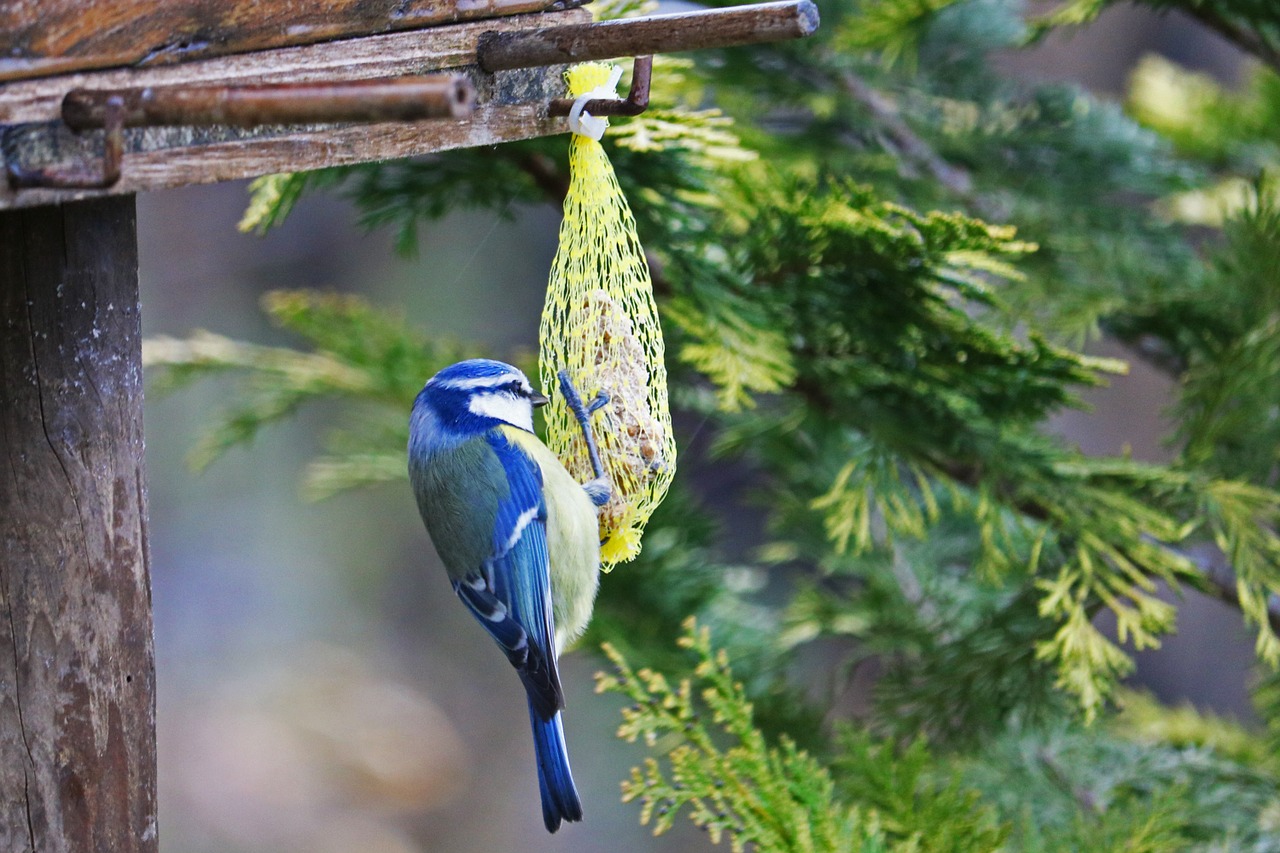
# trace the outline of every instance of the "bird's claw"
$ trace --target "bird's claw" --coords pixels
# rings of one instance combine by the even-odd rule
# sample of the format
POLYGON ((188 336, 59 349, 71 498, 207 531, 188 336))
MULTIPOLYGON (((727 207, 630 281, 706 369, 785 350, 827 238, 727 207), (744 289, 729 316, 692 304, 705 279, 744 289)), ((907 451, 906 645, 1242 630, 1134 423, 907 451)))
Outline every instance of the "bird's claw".
POLYGON ((594 506, 598 508, 606 505, 612 497, 612 484, 607 476, 602 476, 583 484, 583 488, 594 506))

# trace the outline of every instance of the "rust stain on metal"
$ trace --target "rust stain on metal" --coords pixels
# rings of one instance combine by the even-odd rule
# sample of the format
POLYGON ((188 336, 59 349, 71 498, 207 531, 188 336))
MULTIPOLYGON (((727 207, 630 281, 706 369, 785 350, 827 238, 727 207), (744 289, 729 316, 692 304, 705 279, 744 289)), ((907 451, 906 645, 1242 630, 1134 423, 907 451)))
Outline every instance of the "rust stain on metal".
POLYGON ((116 92, 106 91, 74 90, 68 93, 62 104, 63 121, 75 131, 105 126, 109 101, 116 97, 124 103, 124 126, 203 126, 216 125, 250 127, 267 124, 299 124, 329 122, 413 121, 436 118, 464 118, 475 109, 475 88, 467 78, 455 73, 382 79, 241 86, 150 87, 116 92))
MULTIPOLYGON (((595 116, 636 116, 642 114, 649 106, 653 56, 641 56, 635 58, 630 89, 625 99, 592 99, 585 102, 583 111, 595 116)), ((568 116, 575 102, 574 99, 562 98, 551 101, 548 108, 549 116, 568 116)))
POLYGON ((14 161, 6 162, 6 176, 10 187, 16 190, 42 187, 49 188, 84 189, 108 189, 120 180, 124 150, 123 134, 125 110, 124 98, 114 92, 104 99, 102 106, 102 125, 105 129, 103 143, 103 154, 100 169, 86 163, 69 166, 58 166, 35 169, 26 168, 14 161))
POLYGON ((805 37, 812 34, 820 24, 818 10, 811 0, 782 0, 737 7, 549 27, 517 32, 487 32, 481 36, 477 48, 480 66, 487 71, 538 66, 769 42, 805 37))

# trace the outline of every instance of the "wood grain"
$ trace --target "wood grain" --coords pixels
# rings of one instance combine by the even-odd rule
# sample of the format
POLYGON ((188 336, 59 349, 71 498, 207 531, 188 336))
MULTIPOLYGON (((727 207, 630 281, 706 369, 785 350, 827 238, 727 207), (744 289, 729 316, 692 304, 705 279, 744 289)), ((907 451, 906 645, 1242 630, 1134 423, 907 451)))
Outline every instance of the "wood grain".
POLYGON ((156 848, 155 689, 146 523, 147 501, 143 462, 142 397, 134 198, 123 197, 0 214, 0 851, 155 853, 156 848))
POLYGON ((492 30, 531 29, 562 23, 580 23, 591 19, 586 10, 578 9, 565 12, 515 16, 498 22, 484 21, 417 31, 343 40, 300 47, 266 50, 163 67, 68 74, 49 78, 0 84, 0 125, 58 120, 62 98, 72 89, 116 89, 192 85, 316 82, 338 79, 354 80, 417 74, 476 65, 476 46, 481 34, 492 30))
POLYGON ((293 0, 95 0, 6 0, 0 4, 0 81, 111 67, 164 64, 210 56, 244 52, 547 10, 557 4, 555 0, 327 0, 302 4, 293 0))
MULTIPOLYGON (((561 67, 484 74, 475 64, 478 37, 498 24, 486 21, 203 60, 165 67, 106 71, 0 84, 0 156, 32 168, 101 157, 102 132, 72 133, 60 121, 60 101, 71 88, 110 89, 166 86, 371 79, 454 69, 469 76, 475 86, 477 109, 469 119, 359 125, 271 126, 251 129, 215 128, 140 128, 127 131, 122 180, 108 193, 125 193, 399 157, 567 132, 566 120, 546 116, 546 103, 565 94, 561 67)), ((0 181, 0 210, 101 195, 102 191, 11 190, 0 181)), ((512 17, 498 21, 503 29, 521 29, 590 19, 584 9, 512 17)))

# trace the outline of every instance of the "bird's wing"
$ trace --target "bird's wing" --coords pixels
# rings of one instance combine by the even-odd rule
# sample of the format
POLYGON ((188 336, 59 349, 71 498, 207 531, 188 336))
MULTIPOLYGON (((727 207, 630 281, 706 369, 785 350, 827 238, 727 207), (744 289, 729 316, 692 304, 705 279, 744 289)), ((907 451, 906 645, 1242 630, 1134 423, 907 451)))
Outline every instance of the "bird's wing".
MULTIPOLYGON (((505 475, 508 488, 497 504, 489 556, 481 564, 453 582, 460 598, 503 649, 516 668, 540 717, 547 720, 563 707, 563 695, 556 666, 546 527, 547 510, 542 488, 542 474, 538 463, 496 429, 484 438, 505 475)), ((463 489, 475 488, 468 484, 460 484, 463 489)))

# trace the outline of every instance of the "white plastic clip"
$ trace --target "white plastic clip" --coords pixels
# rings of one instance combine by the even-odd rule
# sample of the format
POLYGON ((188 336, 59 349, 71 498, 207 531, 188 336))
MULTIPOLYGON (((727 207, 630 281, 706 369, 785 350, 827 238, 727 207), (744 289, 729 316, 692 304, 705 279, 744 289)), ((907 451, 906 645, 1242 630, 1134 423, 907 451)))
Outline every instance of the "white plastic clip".
POLYGON ((572 132, 598 141, 602 138, 605 130, 608 126, 608 119, 604 117, 595 117, 584 111, 587 101, 601 99, 620 100, 616 90, 623 71, 622 67, 614 65, 606 83, 578 97, 570 110, 568 118, 569 127, 572 132))

